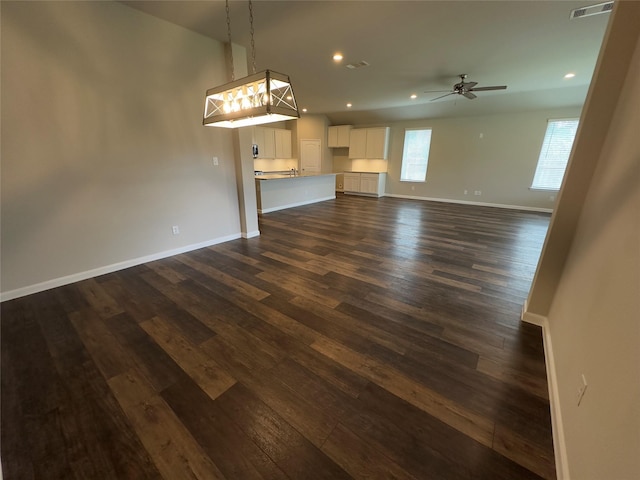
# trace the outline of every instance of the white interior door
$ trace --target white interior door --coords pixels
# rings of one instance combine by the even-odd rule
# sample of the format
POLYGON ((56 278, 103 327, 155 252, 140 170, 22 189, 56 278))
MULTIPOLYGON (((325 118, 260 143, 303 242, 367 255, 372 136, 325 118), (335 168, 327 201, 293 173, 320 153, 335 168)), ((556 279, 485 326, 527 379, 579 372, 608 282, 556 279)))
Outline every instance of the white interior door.
POLYGON ((300 142, 300 157, 301 173, 320 173, 321 169, 321 139, 302 139, 300 142))

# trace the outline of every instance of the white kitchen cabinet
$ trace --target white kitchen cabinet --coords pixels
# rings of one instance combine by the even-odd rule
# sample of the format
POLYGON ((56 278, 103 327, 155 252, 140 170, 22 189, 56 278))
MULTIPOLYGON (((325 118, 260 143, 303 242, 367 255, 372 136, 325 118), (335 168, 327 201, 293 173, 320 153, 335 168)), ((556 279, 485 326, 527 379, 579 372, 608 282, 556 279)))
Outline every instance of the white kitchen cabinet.
POLYGON ((274 128, 254 127, 254 140, 258 147, 258 159, 271 159, 275 158, 275 137, 274 128))
POLYGON ((388 151, 388 147, 389 127, 377 127, 373 128, 364 128, 351 130, 350 139, 349 158, 356 159, 387 159, 388 151))
POLYGON ((350 133, 349 158, 366 158, 366 149, 367 129, 352 129, 350 133))
POLYGON ((384 195, 385 191, 386 173, 352 172, 345 172, 343 180, 344 184, 344 194, 355 194, 380 197, 384 195))
POLYGON ((366 153, 366 159, 387 159, 388 147, 389 127, 367 128, 366 153))
POLYGON ((332 148, 339 147, 350 147, 350 133, 352 129, 352 125, 340 125, 338 126, 332 126, 328 127, 328 147, 332 148))
POLYGON ((254 127, 254 140, 258 147, 258 158, 263 159, 287 159, 292 158, 292 140, 291 131, 284 129, 277 129, 265 127, 254 127))
POLYGON ((345 172, 343 178, 344 185, 344 189, 343 189, 345 193, 349 192, 350 193, 356 193, 360 192, 360 183, 361 173, 353 173, 345 172))
POLYGON ((275 135, 275 158, 282 159, 287 159, 292 158, 292 136, 290 130, 282 129, 274 129, 275 135))

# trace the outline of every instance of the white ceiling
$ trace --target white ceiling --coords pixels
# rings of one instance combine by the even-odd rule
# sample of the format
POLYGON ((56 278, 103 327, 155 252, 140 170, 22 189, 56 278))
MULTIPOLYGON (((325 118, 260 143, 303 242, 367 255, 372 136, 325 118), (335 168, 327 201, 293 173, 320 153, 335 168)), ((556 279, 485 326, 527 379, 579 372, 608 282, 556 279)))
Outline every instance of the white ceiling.
MULTIPOLYGON (((436 117, 482 114, 555 107, 581 106, 584 101, 610 13, 570 20, 570 11, 602 0, 508 1, 373 1, 253 0, 257 71, 270 69, 290 76, 299 107, 327 115, 334 124, 362 124, 436 117), (449 90, 463 72, 479 86, 508 85, 508 90, 479 92, 476 100, 453 95, 430 103, 439 94, 426 94, 425 90, 449 90), (350 70, 344 65, 363 60, 371 66, 350 70), (341 51, 345 58, 340 66, 331 59, 335 51, 341 51), (575 72, 575 79, 563 79, 566 72, 575 72), (414 101, 409 98, 413 92, 419 96, 414 101), (346 106, 347 101, 354 105, 350 110, 346 106)), ((158 1, 124 1, 127 5, 223 42, 228 40, 224 1, 158 1)), ((232 41, 245 46, 250 58, 249 13, 247 0, 232 0, 230 4, 232 41)))

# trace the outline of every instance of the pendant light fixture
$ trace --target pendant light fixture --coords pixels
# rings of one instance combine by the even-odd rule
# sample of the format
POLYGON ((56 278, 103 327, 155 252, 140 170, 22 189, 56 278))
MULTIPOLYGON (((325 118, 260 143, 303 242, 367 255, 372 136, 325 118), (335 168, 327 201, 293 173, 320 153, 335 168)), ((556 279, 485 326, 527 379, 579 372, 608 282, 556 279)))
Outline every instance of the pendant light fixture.
POLYGON ((226 0, 226 14, 229 49, 231 57, 231 82, 207 90, 204 110, 203 125, 228 128, 235 128, 300 118, 289 76, 269 70, 256 73, 252 1, 249 0, 250 30, 253 74, 238 80, 234 78, 229 7, 229 0, 226 0))

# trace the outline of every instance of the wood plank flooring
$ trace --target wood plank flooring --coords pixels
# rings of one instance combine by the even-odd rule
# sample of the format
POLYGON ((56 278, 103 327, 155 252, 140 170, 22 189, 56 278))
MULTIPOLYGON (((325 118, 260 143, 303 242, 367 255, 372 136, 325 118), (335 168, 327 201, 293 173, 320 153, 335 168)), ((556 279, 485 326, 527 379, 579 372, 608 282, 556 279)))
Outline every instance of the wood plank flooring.
POLYGON ((518 321, 549 222, 548 214, 387 198, 339 197, 333 201, 262 215, 260 238, 240 239, 3 303, 1 321, 2 384, 1 453, 4 479, 360 479, 555 479, 549 405, 540 328, 518 321))

